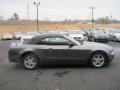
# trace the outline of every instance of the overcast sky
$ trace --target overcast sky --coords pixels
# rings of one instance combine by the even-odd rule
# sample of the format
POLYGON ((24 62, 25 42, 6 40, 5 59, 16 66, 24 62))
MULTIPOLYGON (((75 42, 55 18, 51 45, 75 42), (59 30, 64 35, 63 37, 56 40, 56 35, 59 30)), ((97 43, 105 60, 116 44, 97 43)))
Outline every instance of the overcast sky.
POLYGON ((12 14, 16 12, 20 17, 22 19, 27 19, 27 1, 29 5, 30 20, 31 19, 36 19, 36 8, 33 3, 34 1, 42 3, 41 4, 39 7, 39 19, 43 20, 47 19, 54 20, 61 20, 66 18, 69 19, 89 19, 89 17, 91 13, 89 7, 91 6, 95 6, 94 15, 95 18, 101 17, 110 16, 112 15, 114 19, 119 19, 120 21, 120 0, 0 0, 0 16, 4 16, 4 18, 7 18, 12 16, 12 14))

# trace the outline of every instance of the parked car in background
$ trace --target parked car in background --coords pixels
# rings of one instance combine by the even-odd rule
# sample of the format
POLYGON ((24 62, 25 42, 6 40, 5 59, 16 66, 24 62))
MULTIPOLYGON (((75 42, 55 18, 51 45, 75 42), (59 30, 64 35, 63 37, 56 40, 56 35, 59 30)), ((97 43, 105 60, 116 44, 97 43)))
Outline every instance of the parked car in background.
POLYGON ((100 41, 104 42, 108 42, 109 40, 109 35, 100 30, 95 30, 91 32, 90 32, 88 37, 89 39, 89 41, 98 42, 102 42, 100 41))
POLYGON ((108 29, 103 29, 101 30, 109 36, 109 41, 111 37, 112 33, 113 35, 113 30, 115 29, 110 29, 112 28, 108 29))
POLYGON ((87 36, 87 38, 90 32, 90 30, 89 29, 85 29, 83 30, 87 36))
POLYGON ((58 34, 69 35, 67 34, 69 33, 64 30, 51 30, 46 33, 51 34, 58 34))
POLYGON ((68 35, 73 38, 77 40, 78 41, 84 41, 88 40, 87 34, 83 31, 81 30, 68 30, 68 35))
POLYGON ((89 29, 85 30, 85 31, 88 38, 88 41, 90 41, 89 38, 90 34, 94 32, 95 31, 97 30, 95 29, 89 29))
POLYGON ((9 57, 9 61, 11 62, 15 62, 20 63, 27 69, 34 69, 38 66, 46 63, 48 64, 52 63, 57 64, 55 63, 64 64, 68 64, 72 63, 77 64, 88 64, 93 67, 98 68, 100 68, 110 63, 114 57, 114 51, 112 47, 104 44, 92 42, 87 42, 81 43, 74 39, 68 36, 67 36, 60 34, 42 34, 44 35, 39 35, 34 37, 30 40, 28 42, 20 43, 12 43, 11 45, 8 53, 9 57))
POLYGON ((14 35, 14 39, 18 40, 22 38, 21 37, 24 35, 20 32, 15 32, 14 35))
POLYGON ((113 29, 115 30, 111 30, 111 33, 110 31, 109 35, 111 41, 116 41, 114 42, 120 41, 120 29, 113 29))
POLYGON ((13 35, 10 33, 3 33, 2 36, 2 40, 12 40, 13 39, 13 35))
POLYGON ((56 30, 51 30, 46 33, 50 34, 58 34, 58 31, 56 30))
POLYGON ((42 30, 40 30, 39 33, 42 34, 46 34, 46 32, 42 30))
POLYGON ((63 30, 59 30, 59 34, 62 34, 68 36, 69 35, 67 31, 63 30))
POLYGON ((21 38, 21 42, 27 41, 31 39, 33 37, 38 35, 42 35, 38 32, 26 32, 21 38))

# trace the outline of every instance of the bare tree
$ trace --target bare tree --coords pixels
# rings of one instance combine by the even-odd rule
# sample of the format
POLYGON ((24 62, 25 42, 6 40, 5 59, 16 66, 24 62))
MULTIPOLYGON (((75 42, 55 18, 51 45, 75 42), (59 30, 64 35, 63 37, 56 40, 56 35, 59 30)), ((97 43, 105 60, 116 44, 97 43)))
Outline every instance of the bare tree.
POLYGON ((14 21, 15 20, 19 20, 19 17, 17 13, 14 13, 13 16, 14 21))
POLYGON ((15 13, 11 16, 13 17, 8 18, 8 20, 19 20, 19 17, 17 13, 15 13))

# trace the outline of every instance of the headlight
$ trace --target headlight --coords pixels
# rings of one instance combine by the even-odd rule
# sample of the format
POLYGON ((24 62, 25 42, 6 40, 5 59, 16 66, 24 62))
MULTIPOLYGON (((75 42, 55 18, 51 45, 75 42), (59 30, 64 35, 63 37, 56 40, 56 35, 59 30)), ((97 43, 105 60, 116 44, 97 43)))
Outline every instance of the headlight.
POLYGON ((110 55, 114 55, 115 53, 113 49, 111 49, 109 53, 110 55))

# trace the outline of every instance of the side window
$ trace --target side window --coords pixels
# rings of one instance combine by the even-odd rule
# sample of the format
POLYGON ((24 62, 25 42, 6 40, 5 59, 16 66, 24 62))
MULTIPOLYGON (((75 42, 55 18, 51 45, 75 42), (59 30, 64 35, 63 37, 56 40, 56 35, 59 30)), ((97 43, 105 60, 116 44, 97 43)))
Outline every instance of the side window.
POLYGON ((46 40, 44 39, 40 40, 37 44, 44 45, 46 44, 46 40))
POLYGON ((69 45, 67 44, 71 42, 71 41, 65 38, 61 37, 51 37, 43 39, 37 44, 46 45, 69 45))
POLYGON ((68 44, 70 41, 64 38, 60 37, 52 37, 50 38, 46 38, 46 44, 49 45, 68 45, 68 44))

